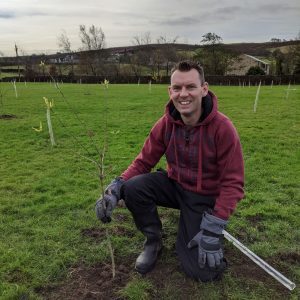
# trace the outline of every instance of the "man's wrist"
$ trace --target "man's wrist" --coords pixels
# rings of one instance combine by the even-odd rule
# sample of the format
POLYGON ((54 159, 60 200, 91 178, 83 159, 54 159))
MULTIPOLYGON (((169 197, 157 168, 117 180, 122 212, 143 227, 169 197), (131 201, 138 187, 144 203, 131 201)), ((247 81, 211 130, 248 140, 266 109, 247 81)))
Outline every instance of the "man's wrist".
POLYGON ((207 230, 205 229, 203 229, 203 235, 211 237, 214 237, 219 238, 220 236, 221 235, 207 230))
POLYGON ((201 230, 205 230, 212 233, 219 235, 221 235, 223 230, 226 226, 228 222, 228 221, 217 217, 206 212, 203 214, 202 221, 200 227, 201 230))
POLYGON ((120 200, 120 190, 122 185, 125 181, 121 178, 123 177, 115 177, 117 178, 113 179, 106 189, 105 193, 106 192, 111 191, 109 192, 117 197, 117 200, 120 200))

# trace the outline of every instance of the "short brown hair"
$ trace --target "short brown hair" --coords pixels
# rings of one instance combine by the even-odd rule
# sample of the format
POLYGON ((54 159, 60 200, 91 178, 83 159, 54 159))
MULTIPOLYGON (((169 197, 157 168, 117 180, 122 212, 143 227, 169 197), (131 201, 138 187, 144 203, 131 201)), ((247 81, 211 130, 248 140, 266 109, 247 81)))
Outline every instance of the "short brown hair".
POLYGON ((203 68, 199 62, 195 61, 184 60, 186 61, 181 61, 176 64, 172 69, 171 71, 171 75, 177 70, 181 72, 187 72, 193 69, 195 69, 199 74, 200 80, 202 85, 205 81, 204 72, 203 68))

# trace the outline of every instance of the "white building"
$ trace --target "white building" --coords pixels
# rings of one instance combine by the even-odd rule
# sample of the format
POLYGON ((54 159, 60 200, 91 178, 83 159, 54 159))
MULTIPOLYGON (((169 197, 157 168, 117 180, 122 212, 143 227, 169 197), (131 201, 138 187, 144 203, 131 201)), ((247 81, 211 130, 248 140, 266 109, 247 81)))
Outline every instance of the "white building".
POLYGON ((265 60, 263 60, 253 56, 245 54, 243 54, 239 56, 239 58, 230 66, 230 70, 227 71, 226 75, 245 75, 251 66, 252 67, 258 66, 265 72, 266 76, 270 74, 270 63, 265 60))

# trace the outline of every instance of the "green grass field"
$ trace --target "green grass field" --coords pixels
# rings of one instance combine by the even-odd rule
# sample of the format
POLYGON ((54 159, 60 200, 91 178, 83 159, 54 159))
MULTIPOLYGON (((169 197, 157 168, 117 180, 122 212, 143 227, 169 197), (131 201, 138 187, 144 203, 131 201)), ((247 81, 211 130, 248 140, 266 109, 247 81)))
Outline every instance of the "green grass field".
MULTIPOLYGON (((138 153, 152 125, 162 115, 167 98, 166 85, 152 85, 151 93, 147 85, 110 85, 106 91, 102 85, 90 85, 60 84, 65 100, 53 84, 17 83, 18 99, 11 83, 0 83, 0 115, 15 115, 10 119, 0 119, 0 233, 0 299, 296 299, 300 298, 300 204, 300 86, 292 86, 287 98, 287 86, 262 86, 256 112, 252 112, 257 87, 210 87, 218 96, 220 110, 231 118, 239 132, 244 152, 246 179, 246 197, 239 204, 235 214, 231 217, 228 231, 253 251, 296 284, 295 290, 291 292, 259 268, 227 241, 225 249, 230 267, 220 282, 206 284, 194 282, 180 273, 174 250, 178 212, 168 209, 160 209, 164 230, 164 252, 154 271, 143 277, 133 272, 134 262, 142 247, 143 237, 135 228, 129 212, 124 208, 117 208, 110 224, 104 225, 97 220, 94 211, 94 204, 100 193, 97 169, 87 158, 97 159, 106 139, 107 149, 105 159, 105 184, 123 171, 138 153), (51 148, 46 120, 46 108, 43 97, 54 100, 52 119, 55 138, 57 146, 51 148), (112 281, 110 273, 110 254, 105 231, 107 227, 110 236, 117 268, 117 277, 112 281), (32 127, 38 128, 41 120, 43 127, 41 132, 34 131, 32 127)), ((164 159, 158 165, 164 167, 164 159)))

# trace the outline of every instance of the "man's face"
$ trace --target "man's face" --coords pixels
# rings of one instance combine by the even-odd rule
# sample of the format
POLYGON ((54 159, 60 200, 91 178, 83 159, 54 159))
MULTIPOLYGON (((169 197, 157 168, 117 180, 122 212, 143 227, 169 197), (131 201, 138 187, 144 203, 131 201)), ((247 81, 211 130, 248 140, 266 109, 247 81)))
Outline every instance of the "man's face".
POLYGON ((169 88, 169 94, 170 98, 173 102, 175 107, 179 112, 184 119, 190 119, 197 118, 197 122, 200 119, 201 111, 202 97, 206 96, 208 92, 208 85, 206 82, 201 84, 199 73, 194 69, 189 70, 191 71, 183 72, 177 70, 172 74, 171 79, 171 85, 169 88))

